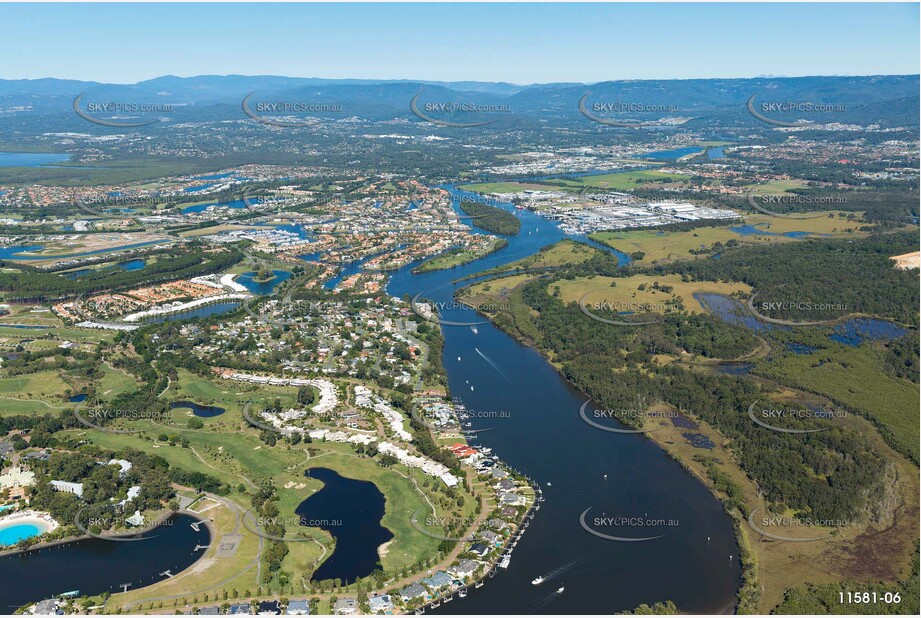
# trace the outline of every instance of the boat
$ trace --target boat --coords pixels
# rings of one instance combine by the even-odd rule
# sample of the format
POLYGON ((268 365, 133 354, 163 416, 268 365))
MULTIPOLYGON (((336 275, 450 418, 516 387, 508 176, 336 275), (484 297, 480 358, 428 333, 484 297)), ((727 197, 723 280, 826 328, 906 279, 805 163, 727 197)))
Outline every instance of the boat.
POLYGON ((532 585, 539 585, 545 581, 543 577, 544 576, 540 576, 531 581, 532 585))
POLYGON ((457 358, 458 363, 459 362, 461 361, 461 357, 459 355, 457 358))
POLYGON ((566 587, 561 586, 556 592, 558 594, 564 592, 565 588, 566 587))
POLYGON ((510 563, 510 557, 509 555, 505 555, 499 563, 498 567, 505 569, 507 569, 510 563))
POLYGON ((546 485, 548 486, 552 486, 551 482, 547 482, 546 485))
POLYGON ((474 387, 472 384, 470 387, 471 392, 472 391, 474 391, 474 387))
POLYGON ((458 593, 458 597, 460 598, 464 598, 468 595, 467 594, 466 590, 460 590, 458 593))
POLYGON ((472 331, 475 335, 478 334, 478 329, 475 327, 471 327, 472 331))

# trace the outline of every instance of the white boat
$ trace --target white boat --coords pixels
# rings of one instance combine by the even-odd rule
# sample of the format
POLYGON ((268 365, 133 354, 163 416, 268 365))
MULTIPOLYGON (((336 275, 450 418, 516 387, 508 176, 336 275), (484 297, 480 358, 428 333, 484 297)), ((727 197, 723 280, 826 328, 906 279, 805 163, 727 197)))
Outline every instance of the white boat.
POLYGON ((474 387, 472 384, 470 387, 471 392, 472 391, 474 391, 474 387))
POLYGON ((510 556, 506 555, 502 559, 499 563, 498 567, 505 569, 507 569, 510 563, 510 556))
POLYGON ((467 594, 466 590, 460 590, 458 594, 459 598, 464 598, 468 595, 467 594))
POLYGON ((548 486, 552 486, 551 482, 547 482, 546 485, 548 486))
POLYGON ((564 592, 565 588, 561 586, 556 592, 558 594, 564 592))
POLYGON ((539 585, 544 582, 544 580, 543 576, 540 576, 535 579, 531 581, 532 585, 539 585))
POLYGON ((471 327, 472 331, 475 335, 478 334, 478 329, 475 327, 471 327))
POLYGON ((457 358, 458 363, 459 362, 461 361, 461 357, 459 355, 457 358))

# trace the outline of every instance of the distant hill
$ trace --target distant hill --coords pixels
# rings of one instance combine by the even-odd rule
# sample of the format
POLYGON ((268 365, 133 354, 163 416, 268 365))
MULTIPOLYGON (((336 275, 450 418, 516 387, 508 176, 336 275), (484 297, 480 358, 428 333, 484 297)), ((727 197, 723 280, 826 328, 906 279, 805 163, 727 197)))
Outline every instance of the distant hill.
MULTIPOLYGON (((758 123, 744 111, 747 100, 757 94, 759 102, 811 102, 842 106, 847 111, 825 116, 848 124, 879 122, 885 126, 918 125, 919 75, 867 76, 766 77, 729 79, 660 80, 623 80, 588 84, 568 83, 521 85, 473 81, 451 82, 405 80, 322 79, 263 75, 206 75, 192 77, 165 76, 128 85, 48 78, 33 80, 0 80, 0 118, 33 114, 69 113, 74 97, 85 92, 85 100, 172 104, 183 109, 175 118, 239 118, 241 100, 252 92, 258 101, 300 101, 313 104, 341 104, 343 114, 371 120, 398 118, 413 119, 408 106, 411 99, 422 91, 421 100, 429 102, 450 101, 507 106, 513 114, 536 121, 554 119, 569 123, 591 122, 579 113, 578 102, 587 94, 589 103, 619 103, 669 107, 674 112, 626 114, 642 121, 667 115, 706 119, 718 127, 722 121, 758 123)), ((791 114, 790 119, 811 119, 807 114, 791 114)))

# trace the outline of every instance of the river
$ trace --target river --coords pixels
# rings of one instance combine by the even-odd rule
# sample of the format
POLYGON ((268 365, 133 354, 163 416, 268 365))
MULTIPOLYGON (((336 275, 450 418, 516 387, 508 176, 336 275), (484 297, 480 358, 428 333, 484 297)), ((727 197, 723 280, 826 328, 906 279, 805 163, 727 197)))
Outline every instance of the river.
MULTIPOLYGON (((579 410, 586 398, 567 383, 539 353, 520 344, 487 322, 475 326, 444 326, 445 345, 443 358, 452 394, 470 410, 506 412, 502 418, 472 419, 474 429, 480 430, 476 443, 491 448, 498 457, 542 484, 546 500, 513 553, 508 570, 499 569, 486 586, 433 612, 487 614, 518 613, 611 613, 631 609, 643 603, 671 600, 685 613, 719 613, 732 609, 741 573, 731 522, 718 502, 703 485, 647 438, 634 434, 615 434, 593 428, 580 419, 579 410), (678 523, 648 542, 616 542, 594 536, 580 526, 580 515, 590 507, 590 516, 660 518, 678 523), (531 579, 564 569, 540 586, 531 585, 531 579), (563 595, 554 591, 565 585, 563 595)), ((525 257, 564 237, 556 224, 526 210, 515 211, 522 223, 521 234, 508 238, 509 246, 485 258, 451 270, 412 274, 413 263, 394 272, 387 291, 396 296, 422 294, 435 302, 450 303, 455 287, 450 281, 525 257)), ((481 322, 483 318, 471 310, 453 307, 442 312, 444 321, 481 322)))

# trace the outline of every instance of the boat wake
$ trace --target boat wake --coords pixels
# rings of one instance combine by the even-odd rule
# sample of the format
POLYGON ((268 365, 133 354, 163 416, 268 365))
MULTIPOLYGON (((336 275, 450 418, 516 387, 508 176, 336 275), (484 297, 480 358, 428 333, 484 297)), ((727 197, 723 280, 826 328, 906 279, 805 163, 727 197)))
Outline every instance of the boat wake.
POLYGON ((572 561, 561 566, 538 578, 544 583, 553 579, 569 571, 581 563, 585 561, 585 558, 581 558, 572 561))
POLYGON ((488 363, 496 372, 517 389, 518 385, 513 382, 499 367, 494 361, 482 352, 476 347, 474 349, 476 353, 488 363))

